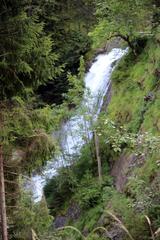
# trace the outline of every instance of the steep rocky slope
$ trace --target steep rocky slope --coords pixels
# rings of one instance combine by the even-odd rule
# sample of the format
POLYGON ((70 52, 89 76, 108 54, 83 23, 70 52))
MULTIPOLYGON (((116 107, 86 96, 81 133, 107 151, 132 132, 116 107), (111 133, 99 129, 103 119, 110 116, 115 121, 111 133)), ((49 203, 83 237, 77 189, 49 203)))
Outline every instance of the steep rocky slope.
MULTIPOLYGON (((59 177, 54 179, 46 189, 47 197, 49 206, 53 206, 57 199, 60 203, 57 211, 55 205, 52 209, 56 218, 56 227, 67 225, 73 225, 78 229, 86 236, 92 235, 91 239, 108 239, 127 240, 131 239, 138 240, 149 240, 151 236, 150 228, 155 232, 160 227, 160 195, 160 178, 159 171, 160 163, 159 159, 160 155, 158 149, 151 154, 147 154, 151 144, 154 144, 153 138, 159 139, 160 129, 160 49, 160 36, 158 30, 156 36, 150 38, 141 42, 141 49, 136 57, 130 52, 121 60, 112 75, 112 87, 110 88, 109 99, 106 98, 109 103, 106 111, 102 113, 105 118, 110 119, 115 122, 117 127, 124 126, 127 132, 134 134, 140 134, 148 137, 146 149, 143 153, 138 153, 128 148, 126 144, 122 144, 120 153, 113 152, 111 146, 100 139, 100 153, 102 162, 103 182, 99 185, 97 179, 97 171, 96 162, 93 155, 89 150, 94 146, 92 142, 82 150, 81 155, 75 164, 68 169, 62 170, 59 177), (71 210, 73 216, 78 211, 77 219, 67 216, 71 210), (66 197, 66 202, 62 191, 67 188, 69 193, 66 197), (58 184, 59 178, 63 178, 63 183, 59 190, 58 184), (98 226, 107 229, 108 233, 104 233, 104 229, 94 231, 98 226), (149 228, 145 215, 149 217, 152 224, 149 228), (65 219, 65 223, 57 225, 58 220, 65 219), (53 187, 55 189, 53 194, 53 187)), ((78 236, 73 234, 74 238, 78 236)), ((154 238, 158 237, 154 234, 154 238)))

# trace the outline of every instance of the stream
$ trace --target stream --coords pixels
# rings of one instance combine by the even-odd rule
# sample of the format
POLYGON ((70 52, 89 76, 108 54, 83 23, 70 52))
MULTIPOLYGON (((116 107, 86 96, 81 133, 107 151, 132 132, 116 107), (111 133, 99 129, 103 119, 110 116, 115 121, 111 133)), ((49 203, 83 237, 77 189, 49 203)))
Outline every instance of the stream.
POLYGON ((77 110, 75 110, 75 115, 62 125, 60 130, 56 136, 60 144, 60 148, 62 149, 61 154, 50 161, 47 164, 41 175, 34 175, 31 180, 29 188, 32 189, 33 194, 35 201, 39 201, 43 194, 43 188, 47 180, 52 178, 57 173, 57 169, 63 166, 66 166, 72 163, 71 160, 71 156, 78 153, 81 149, 82 145, 86 143, 86 139, 90 139, 92 136, 92 132, 91 128, 93 124, 96 120, 101 110, 103 103, 103 99, 107 92, 110 86, 111 80, 111 75, 117 61, 120 60, 127 50, 123 50, 118 48, 114 48, 108 53, 100 54, 96 57, 89 70, 86 74, 84 79, 85 85, 85 90, 82 102, 81 103, 77 110))

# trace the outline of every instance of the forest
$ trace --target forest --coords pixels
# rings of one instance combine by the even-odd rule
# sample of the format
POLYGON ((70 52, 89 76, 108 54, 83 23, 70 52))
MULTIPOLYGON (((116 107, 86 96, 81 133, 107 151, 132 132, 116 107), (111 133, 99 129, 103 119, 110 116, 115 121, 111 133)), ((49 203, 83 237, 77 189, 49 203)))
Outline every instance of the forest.
POLYGON ((160 0, 154 0, 13 0, 0 0, 0 7, 0 240, 137 240, 160 240, 160 0))

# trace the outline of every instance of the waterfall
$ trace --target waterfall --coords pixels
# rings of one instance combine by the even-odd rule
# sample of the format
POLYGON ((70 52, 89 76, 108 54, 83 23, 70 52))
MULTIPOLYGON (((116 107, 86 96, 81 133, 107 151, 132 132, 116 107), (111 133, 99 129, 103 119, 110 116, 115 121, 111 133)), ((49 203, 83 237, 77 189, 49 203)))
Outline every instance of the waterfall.
MULTIPOLYGON (((116 62, 121 59, 127 50, 117 49, 119 48, 114 48, 111 52, 103 54, 98 55, 92 65, 88 72, 85 76, 85 91, 83 99, 81 105, 77 111, 75 111, 75 115, 68 120, 61 128, 59 132, 59 140, 62 148, 65 153, 69 156, 75 153, 77 153, 85 142, 83 138, 83 132, 86 132, 87 128, 88 138, 92 138, 92 133, 90 130, 91 121, 94 122, 97 118, 100 111, 103 103, 103 99, 109 88, 111 79, 110 78, 116 62), (89 120, 83 119, 87 117, 89 120), (82 114, 81 109, 84 109, 82 114)), ((49 162, 44 170, 42 175, 37 175, 33 176, 31 182, 30 187, 33 191, 36 202, 41 199, 43 192, 43 186, 45 185, 46 179, 50 179, 52 177, 56 174, 56 169, 70 163, 64 162, 64 158, 62 155, 57 157, 58 161, 52 160, 54 161, 49 162)))

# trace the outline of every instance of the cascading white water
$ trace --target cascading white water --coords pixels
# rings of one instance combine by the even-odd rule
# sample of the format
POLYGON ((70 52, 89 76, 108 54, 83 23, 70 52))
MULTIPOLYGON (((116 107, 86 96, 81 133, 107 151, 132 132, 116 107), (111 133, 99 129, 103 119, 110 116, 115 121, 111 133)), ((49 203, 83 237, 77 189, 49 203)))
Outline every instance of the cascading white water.
MULTIPOLYGON (((91 138, 90 123, 92 118, 93 123, 96 119, 99 113, 103 103, 103 98, 105 94, 106 94, 110 84, 110 80, 111 74, 114 68, 114 63, 120 59, 126 52, 126 50, 115 48, 109 53, 101 54, 97 56, 94 62, 86 75, 84 80, 86 89, 81 105, 73 117, 61 127, 59 137, 61 145, 63 152, 67 154, 67 155, 71 155, 79 151, 81 147, 85 142, 83 137, 86 132, 86 127, 87 129, 88 137, 91 138), (87 116, 91 120, 83 120, 87 116), (90 92, 88 95, 88 91, 90 92)), ((62 155, 58 157, 58 162, 54 160, 48 163, 43 173, 43 176, 39 175, 35 175, 32 179, 30 187, 32 188, 34 195, 36 201, 40 200, 43 192, 43 187, 47 179, 49 179, 56 174, 56 169, 62 166, 69 164, 70 163, 64 162, 64 158, 62 155)))

